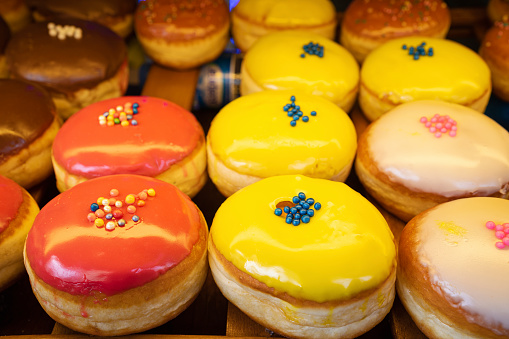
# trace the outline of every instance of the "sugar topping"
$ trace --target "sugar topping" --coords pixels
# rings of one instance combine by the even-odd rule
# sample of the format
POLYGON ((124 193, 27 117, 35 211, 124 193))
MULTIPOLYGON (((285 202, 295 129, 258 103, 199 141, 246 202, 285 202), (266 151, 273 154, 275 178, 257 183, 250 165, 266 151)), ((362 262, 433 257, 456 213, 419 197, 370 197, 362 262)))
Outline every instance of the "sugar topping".
POLYGON ((315 211, 322 209, 321 208, 321 204, 317 202, 312 198, 306 198, 305 193, 301 192, 298 195, 293 197, 291 202, 287 201, 280 202, 276 207, 273 213, 277 216, 283 216, 283 212, 285 215, 285 221, 287 224, 291 224, 295 226, 299 226, 301 222, 306 224, 310 222, 311 218, 315 215, 315 211))
POLYGON ((56 37, 60 40, 64 40, 67 38, 73 38, 77 40, 81 39, 83 34, 81 28, 73 25, 62 25, 56 24, 52 22, 47 23, 48 33, 51 37, 56 37))
POLYGON ((103 126, 112 126, 119 125, 125 127, 130 126, 134 126, 138 125, 138 121, 133 116, 139 113, 139 103, 134 103, 126 102, 123 106, 121 105, 109 109, 102 114, 98 116, 99 124, 103 126))

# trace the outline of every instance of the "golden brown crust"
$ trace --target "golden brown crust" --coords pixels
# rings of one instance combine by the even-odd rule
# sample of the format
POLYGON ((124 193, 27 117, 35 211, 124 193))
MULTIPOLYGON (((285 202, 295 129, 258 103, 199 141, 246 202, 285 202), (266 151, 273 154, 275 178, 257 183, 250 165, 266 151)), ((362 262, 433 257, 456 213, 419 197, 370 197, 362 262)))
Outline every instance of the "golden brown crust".
POLYGON ((189 306, 197 296, 205 280, 208 269, 207 262, 207 249, 208 227, 201 212, 199 238, 188 256, 177 265, 156 279, 141 286, 110 296, 98 293, 91 296, 81 295, 74 295, 58 290, 42 281, 31 268, 29 261, 25 254, 25 264, 34 293, 41 305, 52 318, 62 324, 72 329, 82 332, 95 335, 121 335, 143 331, 160 325, 174 318, 189 306))
MULTIPOLYGON (((446 332, 448 337, 467 338, 502 338, 486 328, 468 321, 466 315, 472 318, 474 314, 469 314, 465 309, 454 306, 454 302, 445 298, 441 288, 432 281, 433 272, 431 267, 423 265, 419 253, 419 246, 421 235, 420 222, 429 212, 429 210, 412 219, 405 227, 400 238, 398 257, 397 282, 398 295, 421 331, 431 338, 445 337, 446 332)), ((498 330, 503 333, 504 329, 499 326, 498 330)))
POLYGON ((450 12, 446 4, 441 0, 424 1, 384 0, 353 0, 346 10, 342 22, 340 40, 343 45, 352 52, 358 61, 362 62, 370 51, 387 41, 399 37, 415 35, 440 38, 444 38, 449 30, 451 19, 450 12))
MULTIPOLYGON (((370 151, 369 145, 370 141, 369 138, 372 125, 369 125, 361 135, 358 141, 358 146, 355 164, 355 169, 360 181, 369 194, 375 198, 385 209, 399 218, 404 221, 408 221, 421 212, 429 208, 448 201, 475 196, 474 192, 448 197, 437 194, 412 190, 399 183, 392 181, 389 176, 381 171, 373 160, 374 156, 370 151)), ((504 193, 497 192, 490 196, 497 197, 504 197, 504 193)))

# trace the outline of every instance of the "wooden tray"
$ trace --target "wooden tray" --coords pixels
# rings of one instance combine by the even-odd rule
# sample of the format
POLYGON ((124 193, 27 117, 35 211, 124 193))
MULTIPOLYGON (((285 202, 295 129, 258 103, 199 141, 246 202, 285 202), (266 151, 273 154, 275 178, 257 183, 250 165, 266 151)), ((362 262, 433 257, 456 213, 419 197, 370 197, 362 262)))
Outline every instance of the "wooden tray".
MULTIPOLYGON (((176 318, 162 326, 140 334, 128 336, 135 339, 171 338, 178 339, 209 339, 229 337, 235 337, 247 339, 278 336, 253 321, 223 297, 209 273, 204 288, 191 306, 176 318)), ((53 321, 40 306, 33 294, 26 274, 12 286, 0 293, 0 335, 10 339, 17 338, 27 339, 36 338, 63 338, 68 339, 89 338, 90 336, 77 333, 53 321)), ((199 69, 182 72, 173 71, 153 64, 150 69, 141 94, 159 97, 172 101, 189 110, 192 108, 199 69)), ((425 338, 415 325, 397 298, 390 313, 380 324, 360 338, 425 338)), ((480 39, 489 26, 483 9, 477 8, 452 9, 452 26, 448 37, 452 39, 470 39, 474 36, 480 39)), ((216 210, 225 199, 209 181, 193 200, 199 206, 210 226, 216 210)), ((216 112, 212 110, 201 110, 194 113, 202 125, 206 133, 216 112)), ((57 194, 54 178, 49 178, 45 193, 37 192, 41 205, 57 194)), ((395 235, 396 242, 405 223, 381 209, 395 235)), ((351 115, 359 133, 369 124, 357 109, 351 115)), ((347 184, 365 194, 354 173, 347 179, 347 184)))

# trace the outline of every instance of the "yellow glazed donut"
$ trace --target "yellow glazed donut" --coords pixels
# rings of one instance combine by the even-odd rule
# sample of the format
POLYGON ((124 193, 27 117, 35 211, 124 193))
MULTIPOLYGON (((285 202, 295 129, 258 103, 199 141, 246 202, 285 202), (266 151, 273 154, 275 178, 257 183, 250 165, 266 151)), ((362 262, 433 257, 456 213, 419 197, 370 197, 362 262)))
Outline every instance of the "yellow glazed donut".
POLYGON ((396 263, 393 236, 383 216, 369 201, 343 183, 292 175, 268 178, 247 187, 228 198, 217 211, 212 224, 209 240, 209 261, 213 276, 222 293, 234 304, 256 321, 279 334, 293 338, 351 338, 366 332, 380 322, 389 311, 393 303, 396 263), (311 217, 306 213, 298 224, 295 217, 289 224, 285 212, 278 216, 277 208, 295 206, 294 200, 302 207, 300 211, 308 207, 301 200, 310 205, 311 217))
POLYGON ((241 0, 231 12, 232 26, 232 33, 236 46, 244 52, 248 50, 254 43, 259 38, 269 33, 284 30, 296 30, 313 32, 326 37, 330 39, 334 39, 336 33, 337 19, 336 9, 330 0, 241 0))
POLYGON ((293 94, 287 91, 263 91, 238 98, 227 105, 215 116, 208 133, 207 142, 208 174, 210 178, 224 196, 228 196, 245 186, 267 177, 286 174, 301 174, 313 177, 338 181, 345 181, 350 171, 357 148, 356 132, 353 123, 345 112, 329 101, 315 96, 303 94, 293 94), (292 115, 295 111, 291 104, 299 107, 302 117, 292 115), (283 109, 286 105, 288 112, 283 109))
POLYGON ((366 189, 382 206, 406 222, 419 213, 440 203, 464 197, 483 196, 508 197, 509 179, 509 132, 486 115, 460 105, 439 101, 429 100, 403 104, 392 110, 368 126, 359 139, 358 151, 355 166, 359 179, 366 189))
POLYGON ((507 283, 509 279, 509 201, 497 198, 481 197, 461 199, 445 203, 418 215, 405 226, 400 240, 397 280, 397 290, 399 298, 420 329, 430 338, 509 338, 509 308, 507 304, 507 283))
POLYGON ((259 39, 245 55, 241 68, 241 82, 240 91, 242 95, 265 90, 298 90, 323 97, 333 102, 347 112, 351 109, 357 96, 359 80, 359 66, 351 54, 344 48, 335 42, 314 33, 289 31, 268 34, 259 39))
POLYGON ((366 117, 372 121, 378 118, 384 113, 400 104, 411 101, 432 99, 450 102, 470 107, 480 112, 484 112, 491 93, 491 81, 489 68, 479 55, 465 46, 450 40, 418 37, 405 37, 387 42, 369 54, 361 69, 361 79, 359 95, 359 104, 366 117), (418 58, 411 54, 415 52, 418 48, 423 50, 427 54, 418 58))

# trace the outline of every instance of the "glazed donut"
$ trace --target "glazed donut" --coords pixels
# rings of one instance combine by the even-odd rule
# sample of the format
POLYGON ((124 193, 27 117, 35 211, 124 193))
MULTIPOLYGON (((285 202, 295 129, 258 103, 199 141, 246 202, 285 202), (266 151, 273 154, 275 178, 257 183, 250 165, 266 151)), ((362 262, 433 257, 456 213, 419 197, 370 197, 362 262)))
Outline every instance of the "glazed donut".
POLYGON ((264 90, 297 90, 323 97, 333 102, 347 112, 351 109, 357 97, 359 80, 359 67, 352 55, 340 45, 322 36, 308 32, 284 31, 266 35, 260 38, 245 55, 241 67, 240 93, 243 95, 264 90))
POLYGON ((7 78, 9 74, 5 54, 5 49, 9 40, 11 35, 10 30, 7 24, 0 15, 0 78, 7 78))
POLYGON ((128 82, 127 49, 124 40, 109 29, 95 22, 66 18, 58 19, 48 22, 43 22, 30 24, 11 38, 6 50, 6 55, 11 78, 26 80, 37 83, 46 88, 52 96, 56 106, 58 114, 65 120, 80 109, 98 101, 123 95, 126 91, 128 82))
POLYGON ((460 199, 442 204, 418 215, 409 222, 403 230, 399 246, 399 257, 397 279, 397 290, 399 298, 419 328, 430 338, 509 338, 509 310, 504 290, 509 280, 508 259, 508 249, 504 243, 509 244, 509 201, 503 199, 484 197, 460 199))
POLYGON ((508 20, 509 10, 509 1, 505 0, 489 0, 487 6, 487 14, 489 19, 493 22, 502 21, 506 21, 508 20))
POLYGON ((31 11, 35 21, 47 21, 59 17, 68 17, 97 22, 109 28, 122 37, 126 37, 133 31, 133 19, 136 6, 136 0, 95 0, 79 1, 57 0, 26 0, 27 4, 31 11))
POLYGON ((39 210, 37 203, 27 191, 13 181, 1 175, 0 176, 0 259, 0 292, 11 284, 25 271, 23 263, 23 246, 27 235, 39 210))
POLYGON ((250 49, 255 42, 261 37, 272 32, 288 30, 308 31, 325 37, 334 40, 336 34, 337 18, 336 10, 333 3, 329 0, 302 0, 300 1, 288 0, 266 1, 262 0, 241 0, 233 9, 231 13, 232 25, 232 33, 236 47, 245 52, 250 49))
POLYGON ((207 155, 209 176, 220 192, 225 196, 229 196, 238 190, 263 178, 285 174, 300 174, 312 177, 340 181, 345 181, 350 172, 357 147, 357 137, 353 123, 345 112, 329 101, 319 97, 302 93, 294 95, 287 91, 263 91, 238 98, 228 104, 214 117, 207 135, 207 155))
POLYGON ((0 3, 0 14, 9 26, 11 32, 14 33, 20 30, 28 24, 29 24, 31 20, 31 16, 30 11, 24 0, 2 0, 0 3))
POLYGON ((55 139, 52 150, 52 158, 58 189, 62 192, 86 180, 101 176, 117 174, 135 174, 153 177, 176 185, 181 191, 190 196, 194 196, 203 186, 207 180, 205 138, 203 130, 193 114, 175 104, 159 98, 143 96, 124 96, 95 103, 74 114, 62 127, 55 139))
POLYGON ((382 320, 393 304, 396 266, 395 246, 392 234, 385 220, 378 210, 362 196, 344 184, 327 180, 290 175, 267 178, 245 188, 228 198, 217 211, 212 224, 208 243, 210 268, 216 283, 227 299, 260 324, 279 334, 292 338, 353 338, 368 331, 382 320), (288 216, 280 209, 296 205, 310 208, 304 216, 288 221, 288 216))
POLYGON ((202 214, 194 203, 174 186, 156 179, 133 175, 117 175, 98 178, 82 183, 56 197, 41 209, 27 237, 24 256, 25 264, 33 291, 44 310, 56 321, 73 330, 94 335, 121 335, 143 331, 160 325, 175 317, 190 305, 201 289, 207 274, 207 242, 208 229, 202 214))
POLYGON ((191 0, 141 0, 138 5, 135 16, 135 31, 138 39, 147 55, 159 64, 176 69, 187 69, 199 66, 215 59, 223 52, 229 39, 230 18, 225 0, 209 0, 203 1, 191 0))
POLYGON ((492 77, 493 91, 497 96, 506 101, 509 101, 509 65, 507 61, 509 57, 509 29, 508 22, 502 22, 500 21, 495 23, 493 27, 488 31, 484 37, 479 50, 479 53, 490 68, 492 77))
POLYGON ((386 112, 400 104, 411 101, 432 99, 450 102, 470 107, 480 112, 484 112, 491 94, 491 80, 489 68, 480 56, 469 48, 451 40, 417 37, 407 37, 390 40, 369 54, 362 66, 360 78, 359 104, 366 117, 371 121, 375 120, 386 112), (415 56, 416 51, 425 55, 415 56))
POLYGON ((353 0, 348 6, 341 21, 340 41, 343 46, 352 53, 359 63, 362 63, 368 54, 377 47, 392 39, 408 36, 419 36, 437 38, 445 38, 449 30, 451 19, 450 12, 445 2, 441 0, 420 1, 392 0, 353 0))
POLYGON ((509 133, 492 119, 471 109, 460 105, 437 101, 418 101, 400 105, 369 125, 360 137, 355 167, 359 179, 369 193, 387 210, 406 222, 421 212, 438 204, 460 198, 478 196, 508 197, 509 181, 509 133))
POLYGON ((51 147, 54 139, 61 125, 61 121, 55 112, 55 108, 50 96, 44 89, 37 85, 18 80, 8 79, 0 79, 0 93, 2 93, 2 119, 0 119, 0 174, 12 179, 24 188, 28 189, 43 181, 52 174, 51 153, 51 147))

